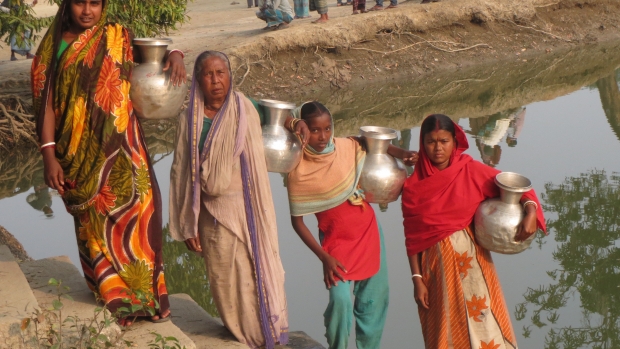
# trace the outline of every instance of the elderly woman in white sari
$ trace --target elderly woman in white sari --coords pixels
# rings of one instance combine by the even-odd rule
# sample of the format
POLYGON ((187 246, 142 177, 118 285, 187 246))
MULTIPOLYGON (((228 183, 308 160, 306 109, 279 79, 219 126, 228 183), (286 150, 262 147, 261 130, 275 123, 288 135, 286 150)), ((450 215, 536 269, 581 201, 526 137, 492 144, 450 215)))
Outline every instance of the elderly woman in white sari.
MULTIPOLYGON (((277 344, 286 344, 288 340, 288 318, 284 282, 284 272, 279 253, 276 220, 264 154, 261 130, 262 119, 253 101, 233 89, 229 59, 221 52, 207 51, 198 56, 195 65, 189 108, 181 117, 177 131, 176 146, 171 174, 170 209, 170 232, 175 239, 184 241, 190 250, 202 253, 205 258, 212 295, 223 323, 239 341, 253 348, 273 348, 277 344)), ((306 141, 308 134, 307 124, 289 117, 286 124, 306 141)))

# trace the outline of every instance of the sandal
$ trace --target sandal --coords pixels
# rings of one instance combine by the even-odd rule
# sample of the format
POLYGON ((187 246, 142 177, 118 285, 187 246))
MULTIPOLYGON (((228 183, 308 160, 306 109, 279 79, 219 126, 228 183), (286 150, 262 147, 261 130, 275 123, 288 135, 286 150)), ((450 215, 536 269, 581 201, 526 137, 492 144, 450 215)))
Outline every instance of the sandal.
POLYGON ((386 9, 390 9, 399 8, 397 7, 399 6, 395 5, 390 4, 387 8, 386 6, 386 9))
POLYGON ((369 11, 379 11, 384 10, 384 7, 379 5, 376 5, 371 8, 367 10, 369 11))

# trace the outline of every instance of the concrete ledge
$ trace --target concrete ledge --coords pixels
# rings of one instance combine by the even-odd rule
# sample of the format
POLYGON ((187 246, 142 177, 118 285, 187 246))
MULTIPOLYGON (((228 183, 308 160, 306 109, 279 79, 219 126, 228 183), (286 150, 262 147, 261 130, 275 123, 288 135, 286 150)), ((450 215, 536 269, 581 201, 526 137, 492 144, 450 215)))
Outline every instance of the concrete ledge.
POLYGON ((24 338, 29 338, 33 333, 33 331, 21 332, 21 326, 22 319, 30 317, 35 310, 38 309, 38 302, 30 288, 26 279, 21 271, 10 250, 7 246, 3 245, 0 248, 0 278, 2 282, 0 289, 0 348, 13 348, 17 349, 25 347, 24 338))
MULTIPOLYGON (((211 316, 203 309, 187 294, 175 294, 170 296, 171 311, 173 316, 172 321, 176 325, 195 342, 197 349, 247 349, 247 346, 238 342, 234 336, 225 328, 220 320, 211 316)), ((289 344, 286 346, 277 346, 278 349, 323 349, 325 348, 302 331, 289 333, 289 344)))

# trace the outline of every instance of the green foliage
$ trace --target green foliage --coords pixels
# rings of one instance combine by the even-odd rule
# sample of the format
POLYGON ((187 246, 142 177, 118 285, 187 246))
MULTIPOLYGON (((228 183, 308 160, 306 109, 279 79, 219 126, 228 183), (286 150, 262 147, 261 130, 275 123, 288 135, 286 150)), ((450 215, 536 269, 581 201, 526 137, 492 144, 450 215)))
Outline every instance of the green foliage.
MULTIPOLYGON (((159 308, 159 304, 153 299, 153 295, 146 292, 126 290, 127 298, 122 299, 126 306, 120 308, 113 314, 109 312, 105 306, 95 308, 92 318, 82 319, 76 316, 69 316, 63 317, 62 311, 64 307, 63 300, 73 300, 69 293, 69 288, 62 285, 62 281, 51 278, 47 284, 56 288, 56 296, 50 307, 35 311, 30 317, 22 319, 21 331, 26 334, 31 326, 35 326, 32 338, 26 338, 26 348, 39 348, 60 349, 64 348, 79 349, 117 348, 134 347, 134 343, 123 339, 125 332, 111 338, 106 334, 108 329, 120 318, 131 318, 131 324, 135 323, 138 314, 146 314, 155 315, 155 310, 159 308)), ((178 339, 170 336, 165 337, 158 333, 150 332, 156 338, 148 343, 149 348, 170 349, 186 349, 179 344, 178 339)))
POLYGON ((166 282, 169 294, 178 293, 185 293, 189 295, 204 309, 211 315, 215 317, 219 317, 210 289, 205 263, 204 259, 196 253, 189 251, 183 242, 174 241, 171 237, 169 232, 168 225, 163 228, 164 232, 163 258, 165 267, 166 282))
MULTIPOLYGON (((184 24, 189 17, 185 14, 188 0, 108 0, 108 20, 112 22, 117 22, 131 29, 136 37, 155 37, 167 34, 172 30, 176 30, 178 24, 184 24)), ((60 4, 63 0, 48 0, 60 4)))
POLYGON ((10 45, 11 37, 15 37, 17 45, 21 47, 32 46, 40 37, 37 33, 51 24, 52 18, 38 18, 34 16, 34 11, 30 6, 25 4, 20 0, 10 0, 10 13, 5 13, 0 10, 0 36, 7 45, 10 45), (30 36, 25 35, 27 31, 30 31, 30 36))
POLYGON ((620 258, 620 177, 616 174, 608 176, 605 171, 594 170, 578 177, 569 177, 560 185, 546 184, 543 199, 547 202, 544 206, 546 213, 557 213, 557 219, 549 220, 547 226, 553 233, 558 246, 552 257, 560 264, 560 269, 546 272, 553 281, 549 286, 542 285, 535 289, 530 287, 524 296, 525 302, 518 305, 514 316, 520 321, 528 315, 528 307, 533 308, 530 318, 531 325, 524 328, 524 335, 530 335, 532 326, 540 328, 550 327, 546 337, 545 349, 608 348, 620 348, 620 291, 620 271, 618 267, 620 258), (583 316, 580 327, 568 327, 558 328, 554 326, 559 319, 559 310, 568 305, 572 297, 580 297, 583 316))
MULTIPOLYGON (((136 37, 158 37, 177 29, 178 25, 186 22, 189 18, 186 14, 187 0, 109 0, 108 13, 108 20, 119 23, 131 29, 136 37)), ((6 44, 10 44, 11 37, 15 36, 18 46, 33 45, 39 39, 41 30, 49 26, 53 22, 53 17, 37 18, 32 8, 21 0, 11 0, 11 8, 9 13, 0 12, 0 36, 6 44), (28 29, 32 33, 28 38, 24 35, 28 29)), ((47 0, 51 4, 60 4, 63 0, 47 0)))

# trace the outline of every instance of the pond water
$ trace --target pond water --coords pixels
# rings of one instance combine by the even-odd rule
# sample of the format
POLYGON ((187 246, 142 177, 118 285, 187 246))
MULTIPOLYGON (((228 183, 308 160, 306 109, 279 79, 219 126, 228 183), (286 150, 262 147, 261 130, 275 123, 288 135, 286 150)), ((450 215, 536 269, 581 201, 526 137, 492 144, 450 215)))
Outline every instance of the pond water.
MULTIPOLYGON (((469 155, 501 170, 519 172, 530 178, 543 201, 550 230, 548 237, 539 236, 527 252, 511 256, 493 254, 520 348, 620 348, 620 158, 620 71, 613 73, 617 65, 608 69, 608 75, 591 77, 589 85, 547 101, 529 101, 523 105, 482 117, 458 119, 458 123, 467 131, 470 144, 469 155)), ((66 212, 59 197, 42 187, 41 166, 36 150, 2 161, 0 179, 0 224, 16 236, 34 259, 66 254, 79 266, 72 219, 66 212), (41 208, 51 203, 54 217, 47 217, 41 208)), ((286 189, 281 174, 270 174, 278 221, 281 255, 285 270, 291 329, 304 331, 325 345, 322 313, 327 303, 328 294, 323 285, 321 264, 300 240, 290 226, 286 189)), ((375 207, 378 217, 384 228, 388 258, 390 286, 390 307, 381 348, 424 348, 405 249, 400 204, 396 201, 383 211, 375 207)), ((165 246, 166 276, 170 293, 187 292, 209 312, 215 314, 201 260, 187 251, 182 243, 172 242, 168 236, 165 246)), ((149 148, 157 161, 154 167, 164 196, 164 222, 168 214, 167 198, 174 124, 163 122, 147 127, 149 148)), ((397 145, 417 150, 419 127, 418 121, 399 131, 397 145)), ((316 227, 316 221, 310 216, 308 227, 316 227)))

